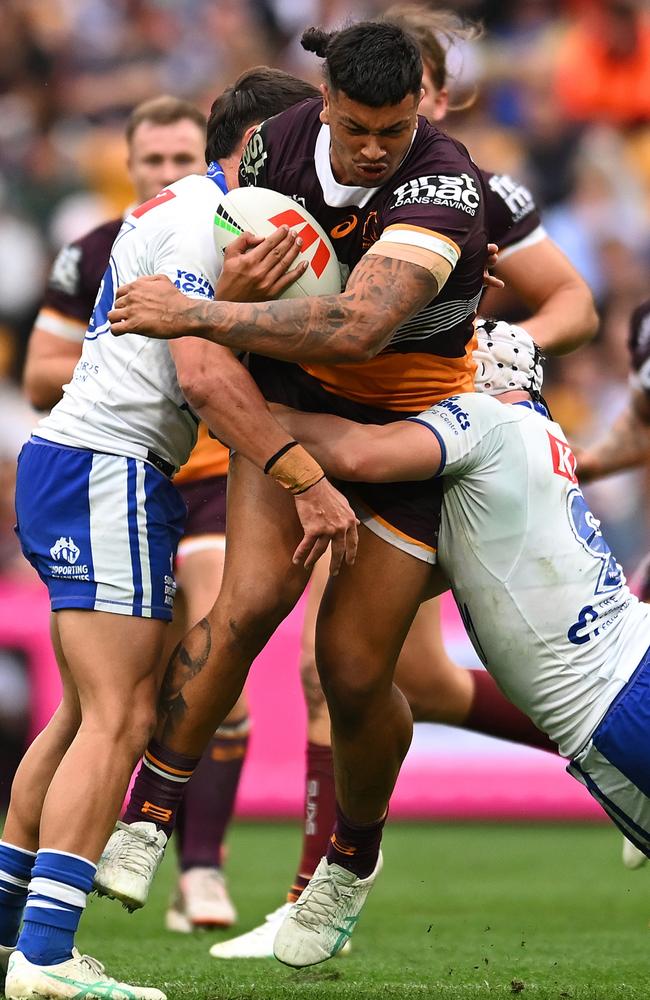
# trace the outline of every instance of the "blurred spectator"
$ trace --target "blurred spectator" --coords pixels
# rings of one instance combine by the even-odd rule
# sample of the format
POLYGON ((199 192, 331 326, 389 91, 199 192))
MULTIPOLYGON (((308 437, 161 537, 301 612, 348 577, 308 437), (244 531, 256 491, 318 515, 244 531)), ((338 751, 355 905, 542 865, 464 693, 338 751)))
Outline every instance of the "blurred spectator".
POLYGON ((581 121, 604 122, 627 126, 650 121, 650 17, 644 0, 595 0, 585 6, 580 19, 570 27, 558 51, 554 88, 561 110, 569 118, 581 121))

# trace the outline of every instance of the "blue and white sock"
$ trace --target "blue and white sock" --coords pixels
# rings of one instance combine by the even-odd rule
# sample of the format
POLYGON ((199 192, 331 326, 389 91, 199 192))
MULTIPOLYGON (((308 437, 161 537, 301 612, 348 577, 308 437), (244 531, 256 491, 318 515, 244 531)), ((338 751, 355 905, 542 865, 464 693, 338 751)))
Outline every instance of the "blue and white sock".
POLYGON ((31 963, 39 965, 53 965, 62 963, 71 957, 75 934, 89 893, 92 888, 96 866, 82 857, 66 852, 40 849, 37 854, 29 887, 29 892, 25 909, 23 927, 18 940, 17 947, 31 963))
POLYGON ((14 946, 17 940, 24 908, 27 898, 29 881, 36 857, 35 853, 17 847, 0 840, 0 945, 14 946))

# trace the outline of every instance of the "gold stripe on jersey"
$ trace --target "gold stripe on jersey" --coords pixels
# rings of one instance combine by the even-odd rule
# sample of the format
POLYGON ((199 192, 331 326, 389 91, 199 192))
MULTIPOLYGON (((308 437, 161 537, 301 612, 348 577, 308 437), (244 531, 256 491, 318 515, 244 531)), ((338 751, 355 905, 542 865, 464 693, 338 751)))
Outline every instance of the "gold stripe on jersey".
POLYGON ((421 541, 397 528, 397 527, 377 514, 372 508, 362 501, 355 497, 355 503, 366 511, 370 516, 387 530, 398 537, 410 544, 431 553, 436 553, 438 549, 421 541))
POLYGON ((202 422, 199 427, 197 441, 186 464, 181 468, 174 478, 174 484, 183 483, 216 476, 226 475, 228 469, 229 451, 222 443, 210 437, 207 426, 202 422))
POLYGON ((302 365, 305 371, 317 379, 327 391, 365 405, 400 412, 416 413, 451 395, 473 391, 473 375, 475 367, 468 348, 463 357, 447 358, 425 353, 401 353, 386 351, 367 362, 331 365, 302 365))
POLYGON ((38 314, 34 327, 69 341, 81 344, 84 339, 86 328, 83 322, 49 307, 43 307, 38 314))
POLYGON ((395 223, 385 228, 382 233, 378 242, 385 239, 391 242, 422 247, 440 255, 454 267, 461 255, 461 248, 450 238, 441 233, 410 224, 404 223, 395 223))

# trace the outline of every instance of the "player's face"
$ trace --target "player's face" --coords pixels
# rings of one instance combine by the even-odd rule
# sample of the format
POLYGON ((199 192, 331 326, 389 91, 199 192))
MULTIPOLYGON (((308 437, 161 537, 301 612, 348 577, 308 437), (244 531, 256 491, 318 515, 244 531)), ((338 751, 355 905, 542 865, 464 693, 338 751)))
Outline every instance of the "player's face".
POLYGON ((189 174, 206 172, 204 154, 205 136, 198 124, 190 119, 182 119, 171 124, 161 125, 144 121, 136 128, 131 140, 128 164, 130 174, 138 202, 142 203, 153 197, 163 188, 189 174))
POLYGON ((418 113, 426 117, 430 123, 435 123, 441 121, 445 118, 448 108, 448 92, 446 88, 439 89, 435 86, 429 66, 424 61, 423 66, 422 86, 423 95, 418 108, 418 113))
POLYGON ((335 92, 322 85, 323 109, 320 120, 330 126, 331 141, 330 150, 331 164, 335 177, 341 184, 364 187, 378 187, 388 181, 396 171, 408 150, 416 127, 419 95, 409 94, 399 104, 375 108, 354 101, 341 91, 335 92))

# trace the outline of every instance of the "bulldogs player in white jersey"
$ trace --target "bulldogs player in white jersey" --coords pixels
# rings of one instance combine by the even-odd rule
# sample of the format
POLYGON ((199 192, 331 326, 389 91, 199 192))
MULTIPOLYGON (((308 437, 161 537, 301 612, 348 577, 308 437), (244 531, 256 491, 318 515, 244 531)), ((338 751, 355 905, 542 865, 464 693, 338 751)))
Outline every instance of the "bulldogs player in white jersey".
MULTIPOLYGON (((346 501, 328 484, 317 464, 297 445, 285 456, 290 439, 273 417, 245 368, 229 351, 188 339, 178 348, 133 338, 116 341, 108 332, 107 316, 118 283, 128 277, 164 272, 189 297, 269 298, 281 293, 302 271, 302 266, 289 271, 300 245, 286 227, 264 240, 244 234, 221 265, 212 241, 212 219, 226 187, 235 185, 242 145, 262 119, 312 95, 313 88, 279 71, 263 69, 259 100, 235 152, 220 164, 211 164, 207 176, 186 176, 129 214, 115 241, 74 375, 61 401, 43 421, 20 455, 16 492, 17 528, 23 550, 49 589, 53 614, 52 635, 63 684, 63 699, 53 719, 26 753, 15 779, 0 854, 0 963, 8 968, 4 992, 12 1000, 79 995, 101 997, 119 988, 98 963, 73 952, 74 935, 95 873, 96 862, 118 814, 132 770, 149 737, 153 724, 165 623, 171 618, 175 585, 171 568, 186 509, 169 478, 187 459, 196 437, 197 414, 221 437, 293 493, 307 565, 332 541, 334 569, 343 558, 354 559, 357 523, 346 501)), ((216 129, 228 127, 216 101, 208 127, 207 161, 216 129)), ((145 1000, 164 998, 160 990, 120 985, 125 994, 145 1000)), ((185 760, 173 761, 176 779, 185 779, 185 760)))
MULTIPOLYGON (((476 393, 447 398, 416 417, 381 427, 356 424, 335 416, 287 411, 281 418, 287 428, 314 454, 331 475, 347 480, 382 482, 445 477, 438 555, 474 648, 505 694, 551 738, 570 762, 567 771, 581 782, 644 856, 650 856, 650 608, 631 594, 622 573, 582 495, 576 475, 576 462, 561 428, 549 418, 539 396, 541 377, 539 354, 525 330, 502 323, 478 323, 476 393)), ((286 957, 286 937, 302 958, 294 964, 312 964, 330 957, 339 941, 337 903, 324 901, 321 867, 286 918, 274 942, 286 957)))

